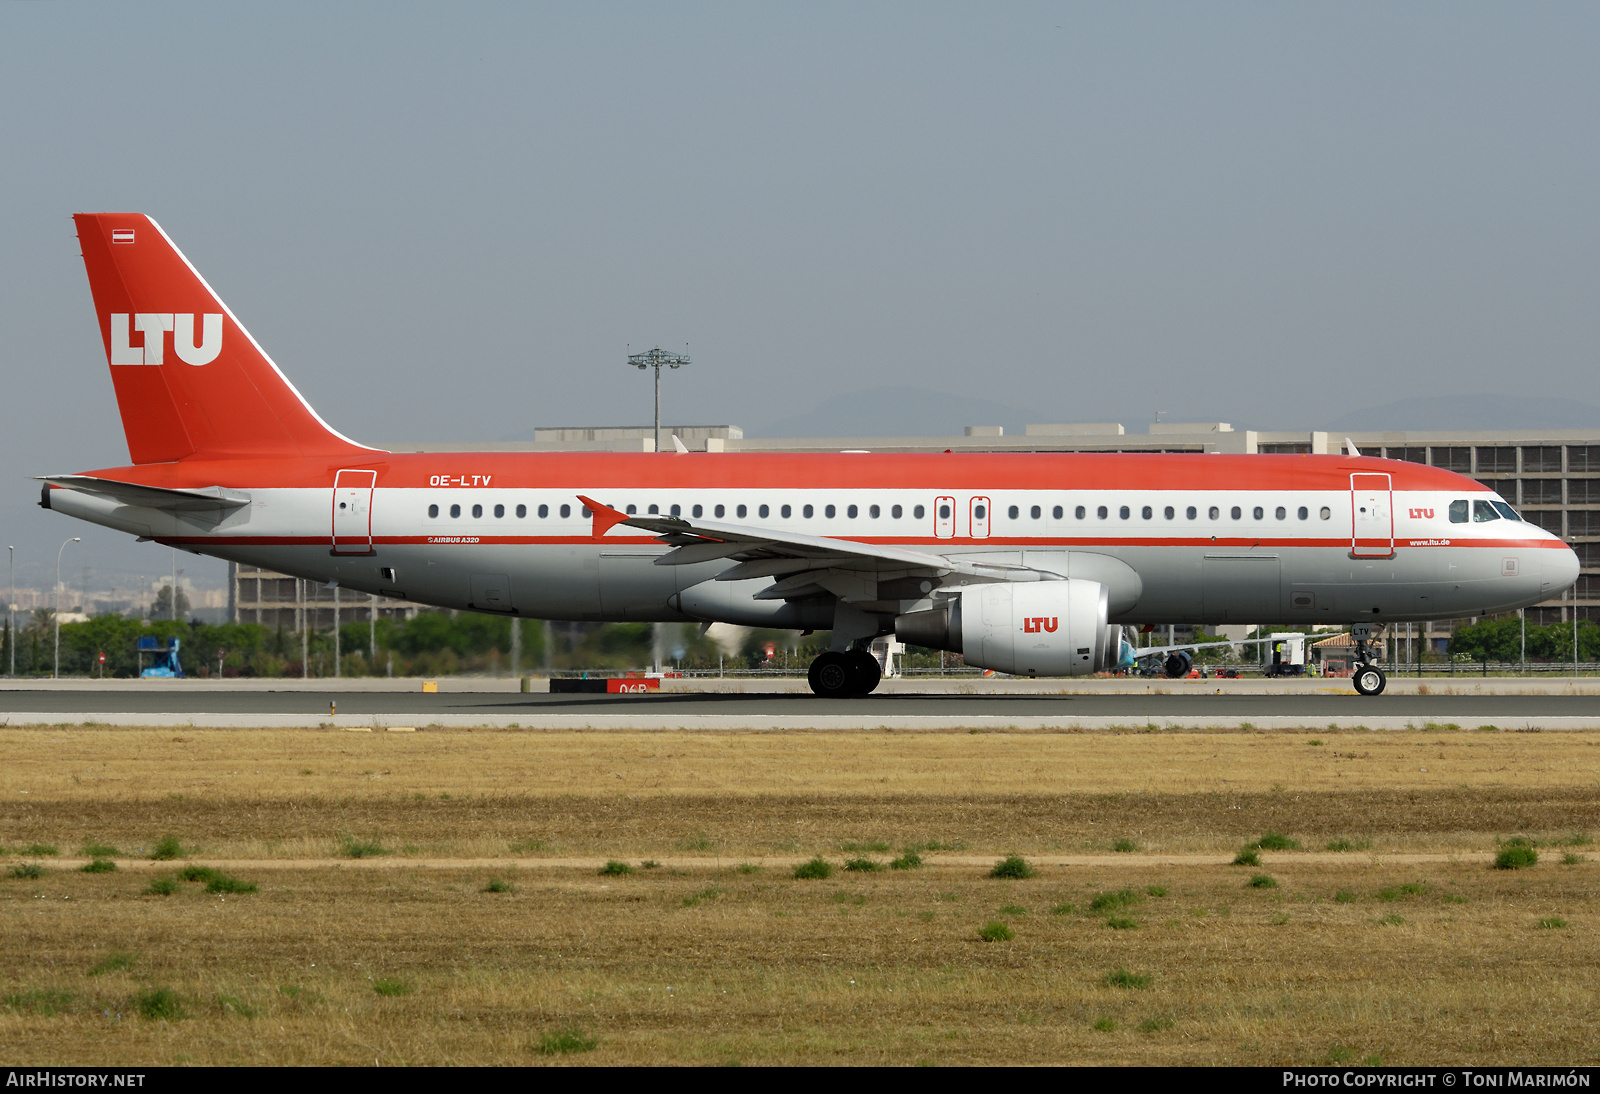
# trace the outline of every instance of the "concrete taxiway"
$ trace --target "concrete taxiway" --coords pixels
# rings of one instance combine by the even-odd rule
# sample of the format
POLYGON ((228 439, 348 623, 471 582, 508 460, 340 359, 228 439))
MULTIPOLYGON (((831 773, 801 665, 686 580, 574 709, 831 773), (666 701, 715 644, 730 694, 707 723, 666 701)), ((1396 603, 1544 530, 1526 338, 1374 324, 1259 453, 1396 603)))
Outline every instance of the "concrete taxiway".
POLYGON ((1600 730, 1600 680, 1501 678, 1397 680, 1383 696, 1360 697, 1342 680, 1143 681, 893 680, 867 699, 824 701, 803 693, 804 681, 668 680, 662 693, 631 695, 520 693, 516 679, 470 678, 441 681, 438 693, 424 693, 421 681, 174 681, 26 681, 0 689, 0 724, 92 724, 109 726, 316 727, 354 730, 495 728, 502 729, 768 730, 1003 730, 1421 728, 1437 726, 1531 730, 1600 730))

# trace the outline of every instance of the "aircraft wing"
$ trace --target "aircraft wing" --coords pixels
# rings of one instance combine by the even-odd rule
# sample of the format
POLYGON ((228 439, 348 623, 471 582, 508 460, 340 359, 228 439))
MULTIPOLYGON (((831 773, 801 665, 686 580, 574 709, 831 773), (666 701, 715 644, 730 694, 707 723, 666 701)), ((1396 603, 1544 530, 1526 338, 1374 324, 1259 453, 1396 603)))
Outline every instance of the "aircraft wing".
POLYGON ((55 486, 110 498, 121 503, 170 512, 227 511, 250 505, 250 497, 218 486, 196 490, 184 490, 155 487, 84 475, 39 476, 39 480, 55 486))
POLYGON ((720 522, 658 515, 642 516, 625 514, 581 495, 578 499, 592 512, 596 539, 619 524, 652 532, 675 549, 654 560, 657 565, 684 565, 724 559, 737 564, 717 576, 718 581, 734 581, 766 576, 776 578, 774 585, 756 594, 756 599, 790 599, 830 592, 847 601, 878 601, 878 583, 905 578, 941 578, 955 573, 990 581, 1031 581, 1064 580, 1057 574, 1037 569, 968 561, 955 557, 885 545, 720 522))

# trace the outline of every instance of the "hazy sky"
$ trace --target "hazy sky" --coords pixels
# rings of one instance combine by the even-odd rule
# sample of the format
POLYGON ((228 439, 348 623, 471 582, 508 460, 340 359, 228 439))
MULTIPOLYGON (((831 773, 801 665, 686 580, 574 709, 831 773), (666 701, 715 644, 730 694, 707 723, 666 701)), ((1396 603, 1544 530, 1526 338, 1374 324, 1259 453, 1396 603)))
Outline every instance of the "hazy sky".
POLYGON ((622 364, 627 347, 688 345, 695 364, 667 379, 667 417, 761 428, 851 391, 903 384, 1025 407, 1033 421, 1121 420, 1141 430, 1155 412, 1267 428, 1315 427, 1357 408, 1435 392, 1545 394, 1594 401, 1600 306, 1600 9, 1591 4, 940 5, 766 5, 0 5, 0 321, 5 325, 2 529, 19 548, 19 581, 46 583, 61 537, 83 535, 69 574, 93 563, 100 582, 165 568, 167 551, 36 509, 32 475, 123 463, 127 456, 69 214, 90 209, 154 215, 327 420, 358 440, 498 440, 544 425, 643 422, 650 412, 648 381, 622 364))

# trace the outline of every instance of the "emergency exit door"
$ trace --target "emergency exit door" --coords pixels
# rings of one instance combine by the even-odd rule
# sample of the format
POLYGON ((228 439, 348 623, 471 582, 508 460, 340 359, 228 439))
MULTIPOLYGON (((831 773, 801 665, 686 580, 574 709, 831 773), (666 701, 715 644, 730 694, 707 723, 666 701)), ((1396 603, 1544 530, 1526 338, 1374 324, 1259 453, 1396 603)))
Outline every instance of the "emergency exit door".
POLYGON ((376 472, 369 470, 341 470, 337 472, 333 494, 332 517, 332 551, 336 554, 372 554, 371 514, 376 472))
POLYGON ((1380 558, 1394 557, 1395 552, 1394 543, 1391 476, 1385 473, 1356 473, 1351 475, 1352 537, 1351 557, 1380 558))

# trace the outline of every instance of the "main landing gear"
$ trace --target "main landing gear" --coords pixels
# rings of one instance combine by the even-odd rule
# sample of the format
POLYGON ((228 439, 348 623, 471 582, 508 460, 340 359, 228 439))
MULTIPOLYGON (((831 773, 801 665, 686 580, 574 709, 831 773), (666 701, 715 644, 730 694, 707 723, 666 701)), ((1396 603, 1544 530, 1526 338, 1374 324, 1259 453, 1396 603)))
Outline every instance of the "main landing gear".
POLYGON ((1384 691, 1387 681, 1386 675, 1381 668, 1371 662, 1371 654, 1368 643, 1372 635, 1371 625, 1363 624, 1352 627, 1352 634, 1356 647, 1352 678, 1355 689, 1361 695, 1371 696, 1380 694, 1384 691))
POLYGON ((814 659, 808 671, 808 681, 813 692, 821 698, 859 698, 870 694, 879 684, 882 673, 877 659, 866 649, 853 649, 846 652, 825 652, 814 659))

